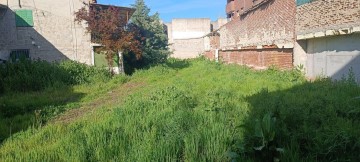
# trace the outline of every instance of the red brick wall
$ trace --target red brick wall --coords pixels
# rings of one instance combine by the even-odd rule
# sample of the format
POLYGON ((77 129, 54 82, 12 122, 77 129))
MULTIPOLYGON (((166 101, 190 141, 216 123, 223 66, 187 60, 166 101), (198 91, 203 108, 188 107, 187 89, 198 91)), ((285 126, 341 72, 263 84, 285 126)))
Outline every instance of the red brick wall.
POLYGON ((226 7, 226 13, 229 14, 235 10, 235 2, 233 1, 228 1, 226 7))
POLYGON ((235 0, 235 9, 239 11, 240 15, 241 14, 251 8, 253 5, 254 4, 252 0, 235 0))
POLYGON ((207 58, 211 60, 215 60, 215 51, 213 50, 209 51, 205 51, 204 54, 205 58, 207 58))
POLYGON ((297 7, 296 24, 296 29, 298 34, 304 34, 327 30, 330 29, 338 29, 345 28, 353 26, 360 26, 360 0, 318 0, 313 2, 302 5, 297 7))
POLYGON ((295 14, 296 8, 295 0, 269 0, 264 3, 239 17, 235 18, 220 29, 220 43, 221 49, 227 48, 233 49, 239 47, 271 45, 275 44, 280 48, 292 48, 294 43, 295 18, 295 14))
POLYGON ((237 64, 244 65, 258 69, 262 69, 267 68, 271 66, 275 66, 281 69, 291 69, 293 66, 293 50, 291 49, 255 49, 251 50, 243 50, 223 51, 219 51, 219 57, 222 63, 233 63, 237 64))
POLYGON ((210 48, 213 49, 219 49, 220 45, 220 37, 216 35, 215 36, 211 36, 209 37, 210 41, 210 48))

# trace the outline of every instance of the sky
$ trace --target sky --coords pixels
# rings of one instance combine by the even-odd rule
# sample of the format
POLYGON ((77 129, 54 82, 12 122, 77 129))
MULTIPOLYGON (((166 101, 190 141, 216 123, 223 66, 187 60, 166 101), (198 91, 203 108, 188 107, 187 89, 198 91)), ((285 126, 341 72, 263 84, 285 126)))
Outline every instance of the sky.
MULTIPOLYGON (((160 13, 161 19, 165 22, 171 22, 172 19, 177 18, 209 18, 214 21, 220 18, 226 18, 225 12, 226 0, 145 0, 146 5, 151 9, 151 14, 156 12, 160 13)), ((135 0, 97 0, 98 3, 103 4, 107 4, 128 7, 135 3, 135 0)))

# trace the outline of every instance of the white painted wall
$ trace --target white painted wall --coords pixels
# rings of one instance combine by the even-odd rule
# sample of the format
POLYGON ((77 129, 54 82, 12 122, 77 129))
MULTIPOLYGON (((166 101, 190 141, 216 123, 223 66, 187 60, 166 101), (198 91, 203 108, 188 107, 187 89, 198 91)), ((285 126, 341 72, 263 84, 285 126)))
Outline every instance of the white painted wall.
POLYGON ((170 48, 173 52, 171 57, 184 59, 189 58, 195 58, 202 54, 205 50, 210 44, 210 40, 204 40, 203 36, 211 32, 210 31, 211 27, 210 23, 210 19, 206 18, 196 18, 192 19, 173 19, 171 23, 167 23, 169 44, 171 44, 170 48), (204 43, 205 42, 209 45, 205 45, 204 43))
MULTIPOLYGON (((306 68, 307 60, 307 52, 306 54, 307 46, 307 41, 305 40, 299 40, 295 42, 294 47, 294 53, 293 57, 294 57, 293 61, 294 67, 301 67, 306 68)), ((307 69, 303 69, 301 70, 305 70, 307 69)))
POLYGON ((172 39, 176 40, 177 39, 187 39, 198 38, 210 33, 210 19, 206 18, 199 18, 197 19, 173 19, 172 22, 172 39))
POLYGON ((92 58, 91 51, 92 51, 90 34, 85 32, 85 25, 74 22, 75 17, 74 13, 80 9, 89 0, 20 0, 20 6, 18 0, 0 0, 0 4, 7 5, 10 9, 0 21, 0 58, 8 58, 11 50, 18 49, 30 49, 30 58, 34 59, 38 58, 49 61, 57 61, 66 59, 70 59, 89 64, 92 64, 92 58), (33 15, 34 27, 16 27, 15 20, 15 16, 14 12, 20 9, 29 9, 33 11, 33 15))
POLYGON ((307 76, 313 78, 317 76, 327 76, 332 78, 335 80, 339 80, 344 76, 348 76, 349 69, 353 68, 352 69, 356 77, 358 82, 360 83, 360 34, 353 34, 349 35, 345 35, 312 39, 307 40, 307 76))

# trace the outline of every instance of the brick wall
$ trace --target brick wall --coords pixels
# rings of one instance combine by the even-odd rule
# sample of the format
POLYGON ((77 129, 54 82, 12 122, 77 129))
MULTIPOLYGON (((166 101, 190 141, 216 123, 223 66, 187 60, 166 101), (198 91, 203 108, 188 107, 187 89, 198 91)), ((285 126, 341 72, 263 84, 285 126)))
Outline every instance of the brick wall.
POLYGON ((338 29, 345 28, 353 26, 360 26, 360 0, 318 0, 313 2, 302 5, 297 7, 296 24, 296 28, 297 34, 304 34, 311 33, 333 29, 338 29))
POLYGON ((220 45, 220 37, 217 35, 213 35, 215 36, 209 36, 210 45, 210 49, 219 49, 220 45))
MULTIPOLYGON (((249 49, 251 50, 241 50, 223 51, 219 51, 219 58, 221 62, 228 63, 233 63, 242 65, 246 65, 253 68, 258 69, 263 69, 267 68, 271 66, 275 66, 281 69, 291 69, 293 66, 293 59, 292 55, 293 51, 292 49, 267 49, 255 50, 249 49)), ((207 57, 210 58, 212 57, 207 57)))
POLYGON ((213 50, 209 51, 205 51, 204 54, 205 58, 207 58, 211 60, 215 60, 215 51, 213 50))
POLYGON ((221 48, 234 49, 240 47, 254 46, 271 45, 276 45, 280 48, 292 48, 294 43, 295 15, 296 5, 294 0, 268 0, 268 1, 235 19, 228 23, 222 28, 220 30, 220 44, 221 48))

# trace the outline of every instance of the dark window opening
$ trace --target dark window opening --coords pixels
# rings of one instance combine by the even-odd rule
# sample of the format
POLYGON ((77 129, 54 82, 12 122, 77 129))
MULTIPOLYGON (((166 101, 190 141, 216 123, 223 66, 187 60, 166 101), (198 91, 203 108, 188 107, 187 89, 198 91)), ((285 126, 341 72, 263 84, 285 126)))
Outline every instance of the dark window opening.
POLYGON ((25 60, 30 58, 30 50, 28 49, 19 49, 17 50, 12 50, 10 53, 10 58, 12 62, 15 62, 21 60, 25 60))

